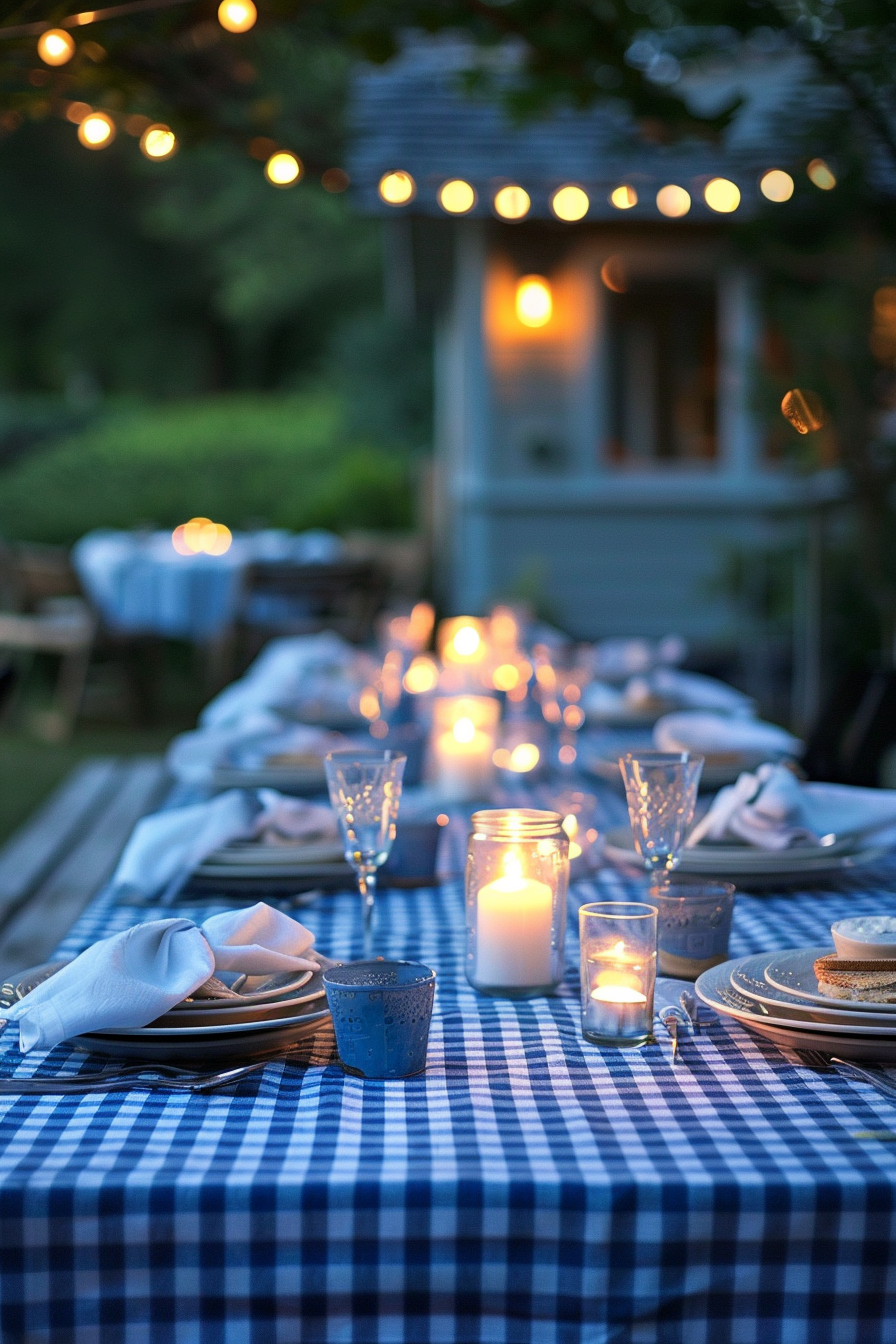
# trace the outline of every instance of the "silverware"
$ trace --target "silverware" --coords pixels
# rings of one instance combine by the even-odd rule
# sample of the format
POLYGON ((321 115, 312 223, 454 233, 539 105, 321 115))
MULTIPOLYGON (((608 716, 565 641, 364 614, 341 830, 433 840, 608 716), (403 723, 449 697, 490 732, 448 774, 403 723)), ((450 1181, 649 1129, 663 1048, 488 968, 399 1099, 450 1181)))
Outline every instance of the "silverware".
POLYGON ((896 1083, 880 1073, 863 1068, 852 1062, 827 1055, 819 1051, 797 1049, 795 1053, 805 1065, 819 1072, 832 1072, 850 1080, 862 1082, 870 1086, 891 1101, 896 1101, 896 1083))
POLYGON ((294 1059, 290 1053, 269 1056, 249 1064, 211 1073, 185 1070, 176 1066, 151 1064, 63 1077, 30 1077, 0 1079, 0 1095, 79 1095, 96 1092, 139 1090, 198 1093, 209 1092, 238 1082, 272 1063, 307 1063, 307 1058, 294 1059))
POLYGON ((693 1026, 695 1035, 699 1035, 700 1029, 699 1010, 696 998, 690 991, 685 990, 680 993, 680 1002, 688 1017, 693 1026))
POLYGON ((673 1066, 677 1063, 679 1044, 678 1030, 680 1026, 687 1026, 687 1022, 679 1010, 673 1006, 669 1006, 660 1010, 660 1019, 668 1032, 672 1040, 672 1062, 673 1066))

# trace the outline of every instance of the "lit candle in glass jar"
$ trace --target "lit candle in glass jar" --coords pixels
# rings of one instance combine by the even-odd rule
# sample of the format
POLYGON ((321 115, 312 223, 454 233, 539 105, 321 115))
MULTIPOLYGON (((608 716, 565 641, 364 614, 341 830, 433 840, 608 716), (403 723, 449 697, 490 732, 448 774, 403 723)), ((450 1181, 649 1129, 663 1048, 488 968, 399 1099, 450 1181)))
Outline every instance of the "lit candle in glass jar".
POLYGON ((656 963, 656 913, 653 907, 638 903, 606 902, 580 907, 582 1022, 584 1038, 598 1044, 624 1046, 644 1044, 651 1034, 656 963))
POLYGON ((476 981, 485 986, 530 987, 546 985, 551 981, 553 890, 547 883, 524 876, 520 856, 510 849, 504 857, 502 876, 480 888, 477 897, 476 981))
POLYGON ((433 733, 429 774, 433 787, 442 799, 448 802, 473 801, 489 797, 494 777, 493 755, 500 706, 494 698, 475 696, 459 696, 436 699, 433 709, 433 733))

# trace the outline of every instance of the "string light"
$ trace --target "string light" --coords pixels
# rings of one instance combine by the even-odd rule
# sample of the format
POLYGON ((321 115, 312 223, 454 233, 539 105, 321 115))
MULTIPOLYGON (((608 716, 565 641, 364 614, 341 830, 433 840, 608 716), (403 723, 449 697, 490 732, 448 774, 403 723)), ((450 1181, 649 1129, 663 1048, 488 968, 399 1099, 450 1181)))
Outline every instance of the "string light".
POLYGON ((297 183, 303 173, 303 167, 300 160, 293 154, 287 151, 278 151, 269 158, 265 166, 265 176, 270 183, 278 187, 287 187, 297 183))
POLYGON ((398 206, 406 204, 413 200, 416 194, 416 185, 411 175, 402 171, 394 171, 385 174, 381 177, 378 188, 379 197, 386 203, 393 206, 398 206))
POLYGON ((494 208, 497 215, 503 219, 510 221, 516 221, 522 219, 528 214, 531 203, 528 193, 520 186, 513 184, 501 188, 494 197, 494 208))
POLYGON ((170 128, 162 124, 149 125, 144 131, 139 142, 142 153, 149 159, 159 161, 167 159, 173 156, 177 149, 177 140, 170 128))
POLYGON ((715 178, 706 184, 704 191, 704 198, 708 206, 717 213, 732 213, 738 208, 741 198, 740 190, 734 182, 723 178, 715 178))
POLYGON ((116 129, 112 118, 103 112, 90 112, 80 123, 78 129, 78 138, 81 144, 90 149, 97 150, 105 148, 114 141, 116 129))
POLYGON ((807 165, 807 174, 811 182, 818 188, 825 191, 832 190, 837 184, 837 179, 828 165, 823 159, 815 158, 807 165))
POLYGON ((438 199, 441 206, 446 212, 453 214, 464 214, 469 212, 476 203, 476 194, 474 188, 468 183, 461 179, 453 179, 444 183, 439 190, 438 199))
POLYGON ((551 290, 548 282, 543 276, 529 275, 521 279, 517 284, 515 305, 517 318, 525 326, 531 328, 542 328, 551 321, 553 305, 551 290))
POLYGON ((237 34, 249 31, 255 24, 257 20, 257 10, 253 0, 221 0, 217 13, 218 21, 225 30, 237 34))
POLYGON ((672 218, 682 217, 689 212, 691 205, 691 198, 688 192, 683 188, 673 184, 669 184, 660 189, 656 197, 657 208, 664 216, 672 218))
POLYGON ((790 174, 780 169, 773 169, 766 172, 759 181, 760 190, 764 197, 770 201, 780 203, 788 201, 793 195, 795 186, 794 181, 790 174))
POLYGON ((586 193, 581 187, 570 184, 561 187, 554 192, 551 198, 551 207, 556 217, 565 222, 575 222, 583 218, 588 211, 590 202, 586 193))
POLYGON ((42 34, 38 41, 37 48, 40 59, 49 66, 58 67, 68 63, 74 55, 76 49, 74 41, 68 33, 60 29, 50 29, 42 34))
POLYGON ((625 184, 617 187, 610 194, 610 202, 616 209, 625 210, 632 208, 638 203, 638 196, 634 187, 625 184))

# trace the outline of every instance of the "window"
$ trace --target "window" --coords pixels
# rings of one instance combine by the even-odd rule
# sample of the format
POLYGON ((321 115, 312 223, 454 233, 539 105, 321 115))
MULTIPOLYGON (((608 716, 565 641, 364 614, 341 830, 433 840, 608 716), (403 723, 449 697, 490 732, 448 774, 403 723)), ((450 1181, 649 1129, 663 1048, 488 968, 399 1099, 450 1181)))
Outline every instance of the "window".
POLYGON ((716 301, 713 286, 691 282, 633 282, 625 293, 606 293, 609 370, 609 460, 629 466, 709 462, 716 458, 716 301))

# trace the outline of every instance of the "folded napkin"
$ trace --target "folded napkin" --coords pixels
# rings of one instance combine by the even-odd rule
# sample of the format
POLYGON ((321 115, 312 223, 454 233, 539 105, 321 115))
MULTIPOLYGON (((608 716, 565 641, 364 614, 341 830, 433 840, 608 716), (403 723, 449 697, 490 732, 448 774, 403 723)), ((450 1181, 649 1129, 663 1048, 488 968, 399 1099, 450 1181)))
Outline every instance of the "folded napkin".
POLYGON ((270 789, 254 791, 230 790, 207 802, 161 811, 138 821, 112 878, 112 887, 122 898, 132 894, 144 899, 158 896, 162 902, 173 897, 204 858, 234 840, 255 838, 275 831, 279 837, 294 840, 336 836, 336 824, 329 808, 286 796, 270 789))
POLYGON ((250 712, 262 709, 285 712, 296 716, 303 700, 312 698, 324 688, 344 683, 346 710, 351 686, 357 685, 358 690, 377 673, 376 663, 331 630, 316 635, 287 637, 271 640, 243 677, 227 687, 207 705, 200 716, 200 728, 206 728, 238 725, 250 712))
POLYGON ((720 790, 708 812, 692 830, 686 842, 689 847, 703 840, 719 841, 729 838, 745 841, 761 849, 779 851, 795 843, 826 845, 837 839, 876 833, 896 825, 896 791, 858 788, 820 783, 802 783, 784 766, 766 763, 754 773, 744 771, 734 785, 720 790))
POLYGON ((752 715, 754 702, 742 692, 722 681, 711 677, 670 667, 657 668, 648 678, 649 690, 658 698, 680 706, 682 710, 702 710, 725 714, 752 715))
POLYGON ((756 764, 772 758, 799 754, 803 745, 797 738, 776 725, 752 718, 710 712, 685 711, 667 715, 658 720, 654 727, 654 745, 662 751, 690 751, 712 755, 738 755, 747 754, 756 758, 756 764))
POLYGON ((315 936, 295 920, 261 902, 246 910, 212 916, 200 926, 183 917, 147 922, 94 944, 50 979, 41 984, 8 1012, 8 1018, 18 1022, 20 1050, 48 1049, 63 1040, 89 1031, 147 1026, 202 986, 216 970, 234 970, 256 975, 287 970, 318 970, 318 963, 309 955, 315 936))
POLYGON ((219 727, 210 727, 180 734, 171 742, 166 758, 168 767, 178 780, 202 788, 209 788, 216 768, 228 765, 249 769, 261 768, 272 756, 317 756, 322 760, 327 753, 347 744, 346 739, 340 734, 307 725, 287 723, 269 709, 254 709, 237 723, 227 723, 219 727))

